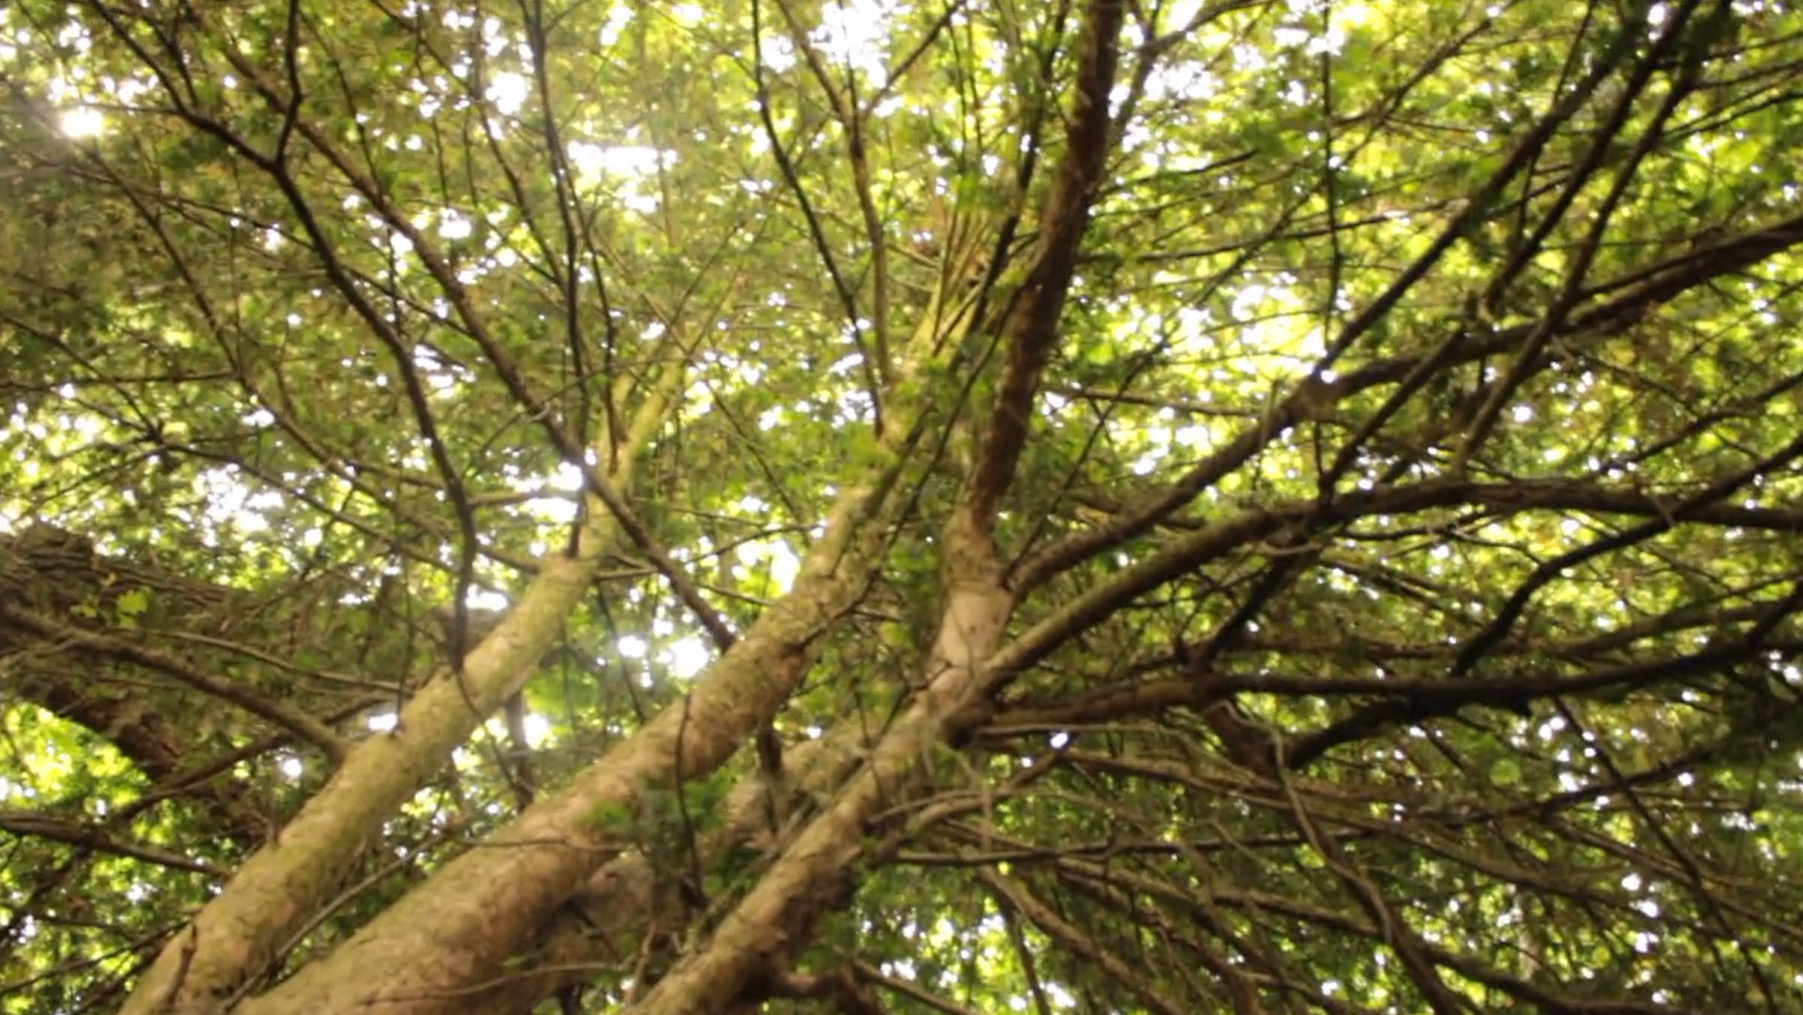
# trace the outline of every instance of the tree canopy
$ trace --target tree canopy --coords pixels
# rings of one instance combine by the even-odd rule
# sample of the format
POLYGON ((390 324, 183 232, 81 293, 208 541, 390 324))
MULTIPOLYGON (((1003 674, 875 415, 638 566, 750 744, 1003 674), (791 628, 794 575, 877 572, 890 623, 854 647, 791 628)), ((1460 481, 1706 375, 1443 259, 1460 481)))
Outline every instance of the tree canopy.
POLYGON ((1370 0, 707 0, 13 1, 0 27, 0 1012, 207 1015, 672 1012, 1666 1015, 1803 1010, 1803 146, 1803 15, 1779 0, 1370 0))

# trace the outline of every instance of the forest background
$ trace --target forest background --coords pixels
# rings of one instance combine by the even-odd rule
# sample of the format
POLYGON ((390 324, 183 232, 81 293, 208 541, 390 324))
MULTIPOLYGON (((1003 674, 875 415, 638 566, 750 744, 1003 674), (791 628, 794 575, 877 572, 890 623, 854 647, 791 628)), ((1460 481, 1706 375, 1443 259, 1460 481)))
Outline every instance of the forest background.
POLYGON ((146 1015, 602 1012, 1091 1013, 1803 1013, 1803 346, 1802 15, 1775 0, 1396 2, 625 0, 16 0, 0 14, 0 1012, 146 1015))

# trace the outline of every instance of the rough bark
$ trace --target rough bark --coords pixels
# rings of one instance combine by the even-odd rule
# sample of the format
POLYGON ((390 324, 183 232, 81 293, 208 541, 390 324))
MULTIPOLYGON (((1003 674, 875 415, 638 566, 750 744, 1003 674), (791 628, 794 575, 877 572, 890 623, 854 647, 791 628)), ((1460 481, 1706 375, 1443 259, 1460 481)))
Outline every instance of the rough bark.
POLYGON ((15 535, 0 537, 0 666, 6 694, 83 727, 110 743, 156 786, 147 800, 186 797, 210 812, 225 835, 246 850, 258 846, 274 825, 274 817, 246 784, 227 773, 205 774, 200 760, 209 750, 195 741, 196 722, 177 723, 170 717, 200 708, 219 714, 216 723, 275 743, 296 738, 296 725, 308 728, 313 740, 331 744, 337 739, 302 712, 263 695, 247 683, 214 677, 194 660, 149 646, 145 636, 222 631, 246 623, 242 616, 255 605, 241 592, 199 582, 119 557, 98 554, 89 538, 40 522, 15 535), (138 598, 145 608, 121 628, 119 605, 127 595, 138 598), (184 690, 211 694, 198 704, 184 690))
POLYGON ((687 956, 631 1011, 636 1015, 675 1015, 715 1010, 723 1002, 753 1003, 788 973, 820 917, 849 897, 872 822, 946 738, 953 717, 996 688, 983 666, 1000 643, 1015 603, 998 556, 993 530, 996 508, 1013 479, 1042 370, 1050 351, 1106 148, 1109 91, 1112 86, 1124 6, 1116 0, 1095 0, 1087 9, 1065 153, 1041 217, 1042 240, 1027 276, 1031 281, 999 324, 1009 352, 983 446, 944 531, 943 584, 947 595, 938 633, 925 663, 922 687, 904 714, 887 731, 866 762, 723 921, 703 948, 687 956))
POLYGON ((524 682, 564 619, 586 590, 598 557, 596 534, 590 536, 584 557, 549 560, 508 621, 466 658, 462 676, 437 673, 402 710, 396 731, 359 742, 327 784, 269 846, 251 857, 228 885, 161 954, 122 1011, 126 1015, 148 1015, 155 1012, 209 1012, 233 997, 246 982, 266 969, 280 943, 311 913, 365 844, 373 829, 436 771, 445 756, 524 682))
MULTIPOLYGON (((645 790, 706 774, 724 761, 781 707, 810 663, 819 639, 862 592, 870 544, 867 531, 858 532, 864 546, 849 538, 863 519, 863 496, 853 496, 837 518, 837 530, 815 547, 796 586, 697 680, 693 690, 559 791, 545 796, 500 833, 446 866, 433 879, 392 906, 331 954, 238 1009, 244 1015, 362 1011, 373 1005, 396 1015, 460 1010, 462 992, 506 976, 509 958, 530 952, 542 930, 601 864, 622 852, 625 846, 596 815, 635 809, 645 790)), ((476 669, 491 640, 470 659, 476 669)))

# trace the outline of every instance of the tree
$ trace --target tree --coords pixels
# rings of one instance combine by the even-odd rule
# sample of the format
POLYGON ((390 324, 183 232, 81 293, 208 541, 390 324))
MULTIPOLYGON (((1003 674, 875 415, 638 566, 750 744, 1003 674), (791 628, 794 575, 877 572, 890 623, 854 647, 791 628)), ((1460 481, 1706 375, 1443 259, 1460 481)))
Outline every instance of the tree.
POLYGON ((1363 4, 1237 2, 544 4, 23 0, 0 11, 2 219, 0 569, 6 1011, 162 1015, 592 1011, 1567 1013, 1803 1012, 1803 791, 1803 552, 1798 183, 1786 154, 1803 145, 1803 19, 1774 2, 1363 4))

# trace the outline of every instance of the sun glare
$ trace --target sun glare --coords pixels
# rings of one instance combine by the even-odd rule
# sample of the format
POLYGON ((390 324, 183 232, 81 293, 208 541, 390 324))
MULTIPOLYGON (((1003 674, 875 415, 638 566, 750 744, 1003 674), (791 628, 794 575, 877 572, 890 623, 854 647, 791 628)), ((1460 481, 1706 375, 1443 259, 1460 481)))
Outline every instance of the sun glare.
POLYGON ((82 107, 65 111, 60 118, 60 128, 66 136, 79 139, 91 138, 99 135, 104 128, 104 116, 98 111, 90 108, 82 107))

